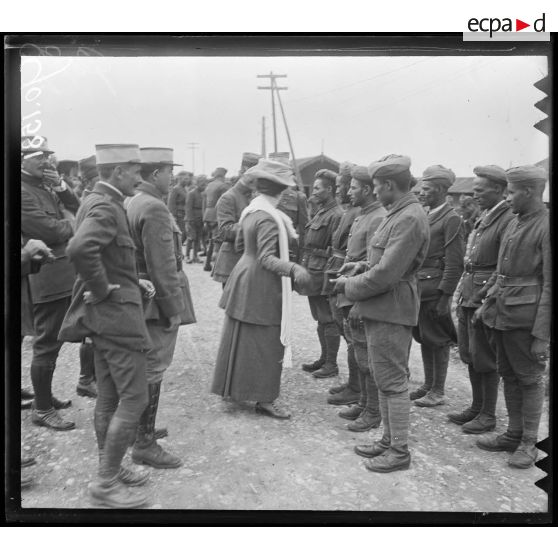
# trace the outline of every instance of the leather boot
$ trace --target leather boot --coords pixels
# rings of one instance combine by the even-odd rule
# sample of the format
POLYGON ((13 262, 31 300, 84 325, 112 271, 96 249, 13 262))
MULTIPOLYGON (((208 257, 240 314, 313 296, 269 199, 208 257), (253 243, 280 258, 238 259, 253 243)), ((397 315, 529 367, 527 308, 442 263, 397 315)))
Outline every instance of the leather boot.
POLYGON ((384 436, 378 441, 374 441, 371 445, 358 445, 354 446, 354 450, 356 454, 369 459, 376 457, 386 452, 389 448, 390 440, 384 436))
POLYGON ((365 408, 357 404, 356 405, 352 405, 349 409, 339 412, 338 415, 341 418, 352 421, 357 419, 361 415, 365 408))
MULTIPOLYGON (((150 475, 148 471, 143 470, 139 471, 134 471, 122 465, 121 464, 118 474, 118 480, 122 483, 129 486, 141 486, 147 483, 149 479, 150 475)), ((100 466, 104 456, 104 449, 99 449, 99 464, 100 466)))
POLYGON ((76 389, 77 395, 86 397, 97 398, 97 393, 95 379, 94 352, 93 344, 84 342, 80 346, 79 352, 80 362, 80 375, 76 389))
POLYGON ((326 354, 326 348, 324 332, 324 324, 318 322, 317 329, 318 338, 320 343, 321 353, 319 358, 315 361, 311 363, 306 363, 302 365, 302 370, 309 372, 314 372, 322 367, 325 362, 326 354))
POLYGON ((481 436, 477 439, 476 444, 480 449, 493 452, 501 452, 505 451, 510 452, 515 452, 519 445, 520 445, 521 439, 515 435, 509 432, 505 432, 504 434, 496 435, 485 435, 481 436))
POLYGON ((193 263, 201 263, 201 261, 198 254, 199 250, 199 241, 193 241, 193 263))
POLYGON ((428 345, 420 344, 421 350, 424 373, 424 382, 422 386, 410 393, 410 400, 415 400, 424 397, 430 390, 432 388, 434 376, 434 368, 435 364, 434 359, 434 349, 428 345))
POLYGON ((362 378, 364 390, 363 391, 365 395, 364 400, 364 404, 365 410, 354 423, 348 425, 347 427, 349 431, 360 432, 367 431, 373 428, 378 428, 381 423, 381 416, 378 395, 378 390, 374 380, 370 371, 367 369, 362 378))
POLYGON ((156 383, 148 384, 149 394, 149 402, 141 417, 137 431, 136 441, 132 451, 132 460, 138 464, 145 464, 157 468, 176 468, 181 466, 182 462, 179 458, 164 450, 156 441, 154 434, 154 428, 160 394, 161 381, 156 383))
POLYGON ((464 433, 469 434, 480 434, 493 431, 496 425, 496 420, 494 416, 490 416, 483 413, 479 413, 475 418, 468 422, 463 424, 462 429, 464 433))
POLYGON ((360 368, 358 364, 356 359, 354 347, 352 343, 347 343, 347 362, 349 374, 348 379, 348 385, 350 386, 351 390, 358 393, 361 389, 360 368))
POLYGON ((523 433, 523 418, 522 414, 523 402, 523 395, 521 387, 515 378, 509 378, 507 377, 503 379, 504 387, 504 394, 508 416, 508 426, 507 430, 511 437, 521 440, 523 433))
POLYGON ((30 374, 34 392, 34 397, 33 407, 38 411, 47 411, 53 407, 52 403, 51 394, 52 378, 54 370, 54 367, 49 365, 39 365, 31 364, 30 374))
POLYGON ((134 493, 121 483, 119 478, 122 460, 130 442, 137 430, 137 424, 113 416, 107 431, 104 448, 100 453, 100 461, 98 479, 90 484, 89 491, 91 501, 94 506, 106 508, 137 508, 147 504, 147 499, 145 495, 134 493))
POLYGON ((481 374, 482 404, 481 413, 496 418, 496 407, 498 396, 498 390, 500 378, 497 371, 489 371, 481 374))
POLYGON ((332 377, 338 375, 339 371, 337 364, 337 356, 340 344, 340 336, 338 328, 335 323, 329 323, 324 325, 324 334, 326 353, 326 357, 324 365, 318 370, 313 373, 313 377, 319 379, 332 377))
POLYGON ((33 409, 31 417, 33 423, 39 426, 43 426, 54 430, 63 431, 71 430, 75 429, 75 423, 72 421, 65 420, 53 407, 46 411, 40 411, 36 409, 33 409))
POLYGON ((348 424, 347 429, 353 432, 363 432, 368 431, 374 428, 378 428, 381 423, 381 417, 379 412, 373 413, 366 408, 361 414, 355 421, 348 424))
POLYGON ((450 349, 449 345, 442 347, 436 347, 432 349, 434 366, 433 369, 434 375, 433 373, 432 391, 440 395, 444 395, 445 385, 449 363, 450 349))
POLYGON ((186 251, 186 263, 189 264, 193 263, 193 260, 190 256, 192 247, 192 242, 189 238, 186 242, 185 253, 186 251))
POLYGON ((411 459, 407 446, 400 446, 398 450, 390 447, 386 452, 365 462, 365 466, 369 471, 381 473, 388 473, 401 470, 405 470, 410 467, 411 459))
POLYGON ((508 464, 512 467, 516 468, 525 469, 532 467, 536 461, 538 452, 535 446, 536 440, 529 440, 525 441, 523 440, 508 460, 508 464))
POLYGON ((542 377, 535 383, 527 385, 521 385, 522 395, 523 395, 522 408, 523 428, 522 445, 528 446, 536 444, 544 399, 544 381, 542 377))
POLYGON ((448 419, 455 424, 460 425, 467 423, 475 418, 479 414, 471 408, 468 408, 460 412, 452 412, 447 414, 448 419))
POLYGON ((328 391, 328 393, 332 395, 344 391, 348 386, 348 382, 346 383, 340 384, 336 386, 331 387, 328 391))
POLYGON ((345 389, 339 392, 332 395, 328 396, 327 403, 331 405, 351 405, 359 402, 361 396, 361 392, 355 392, 348 384, 345 389))

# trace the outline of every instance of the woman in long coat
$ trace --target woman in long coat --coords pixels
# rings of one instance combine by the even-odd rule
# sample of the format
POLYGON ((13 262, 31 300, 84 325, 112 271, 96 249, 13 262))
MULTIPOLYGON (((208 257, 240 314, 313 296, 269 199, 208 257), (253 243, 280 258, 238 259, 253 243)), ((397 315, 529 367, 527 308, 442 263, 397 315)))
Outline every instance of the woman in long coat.
POLYGON ((298 284, 303 284, 309 280, 308 272, 301 266, 288 260, 289 241, 298 238, 290 218, 276 208, 281 192, 294 184, 292 171, 288 165, 275 161, 260 159, 259 163, 244 173, 257 179, 256 189, 259 193, 242 214, 235 248, 244 253, 234 268, 227 282, 219 306, 225 309, 225 320, 216 362, 211 392, 236 401, 256 401, 256 411, 280 419, 287 419, 291 416, 275 402, 279 394, 282 366, 290 367, 291 291, 291 278, 298 284))

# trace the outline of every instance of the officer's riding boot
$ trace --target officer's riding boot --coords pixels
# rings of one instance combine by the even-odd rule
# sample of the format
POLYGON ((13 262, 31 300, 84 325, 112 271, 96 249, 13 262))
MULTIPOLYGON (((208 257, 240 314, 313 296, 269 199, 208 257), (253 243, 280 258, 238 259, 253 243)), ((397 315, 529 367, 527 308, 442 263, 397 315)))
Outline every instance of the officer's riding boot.
POLYGON ((410 407, 410 401, 407 389, 405 392, 387 397, 387 401, 391 441, 389 449, 383 453, 365 463, 367 469, 374 472, 387 473, 399 470, 409 469, 411 459, 408 447, 408 438, 410 407))
POLYGON ((338 327, 334 322, 324 324, 324 335, 326 350, 326 355, 325 362, 320 369, 313 373, 313 377, 319 379, 331 377, 338 375, 339 371, 337 364, 337 356, 340 344, 340 335, 338 327))
POLYGON ((472 364, 468 364, 468 371, 472 392, 472 402, 470 406, 462 411, 449 413, 447 416, 450 421, 459 425, 463 425, 474 419, 480 412, 483 406, 483 390, 482 377, 480 373, 476 372, 472 364))
POLYGON ((96 398, 97 394, 95 378, 94 351, 92 343, 83 342, 80 346, 79 352, 80 362, 80 375, 76 389, 77 395, 96 398))
MULTIPOLYGON (((187 238, 185 252, 186 250, 186 263, 189 264, 193 263, 193 260, 190 255, 191 253, 192 246, 192 242, 189 238, 188 240, 187 238)), ((193 254, 196 254, 195 250, 193 254)))
POLYGON ((480 436, 476 442, 477 446, 483 450, 496 452, 503 451, 509 451, 514 452, 520 444, 523 433, 523 419, 522 415, 523 399, 522 391, 516 379, 514 378, 504 378, 504 393, 508 415, 508 427, 506 432, 500 435, 488 434, 480 436))
POLYGON ((147 504, 147 497, 133 492, 121 482, 119 478, 122 460, 132 438, 137 430, 137 424, 113 416, 107 431, 104 447, 100 453, 100 461, 98 479, 90 484, 89 491, 91 501, 94 506, 109 508, 137 508, 147 504))
MULTIPOLYGON (((432 354, 433 362, 431 388, 425 396, 415 401, 415 405, 423 407, 434 407, 445 403, 444 393, 445 383, 449 361, 450 347, 445 345, 444 347, 428 347, 432 354)), ((421 349, 425 346, 421 344, 421 349)))
POLYGON ((364 409, 360 416, 352 423, 347 427, 350 431, 361 432, 367 431, 373 428, 378 428, 381 423, 381 415, 379 406, 378 391, 377 387, 370 371, 367 369, 362 372, 363 387, 361 391, 361 396, 364 392, 364 398, 361 397, 364 409))
POLYGON ((544 398, 544 381, 541 377, 538 382, 528 385, 521 385, 521 389, 523 397, 522 407, 523 429, 523 433, 519 447, 512 455, 509 460, 509 465, 518 468, 528 468, 534 465, 537 457, 537 450, 535 446, 537 439, 544 398))
POLYGON ((156 441, 154 429, 160 394, 161 382, 148 384, 149 394, 149 402, 140 419, 135 443, 132 452, 132 459, 134 463, 150 465, 155 468, 176 468, 182 465, 181 459, 164 450, 156 441))
POLYGON ((343 389, 340 390, 329 396, 327 400, 328 404, 337 405, 350 405, 359 401, 359 397, 361 393, 362 383, 360 376, 360 370, 356 360, 354 348, 352 343, 348 343, 347 348, 347 359, 349 374, 348 382, 343 389))
POLYGON ((421 350, 424 373, 424 382, 422 386, 410 393, 410 400, 416 400, 422 398, 429 392, 432 387, 434 375, 434 354, 432 348, 421 343, 421 350))
POLYGON ((480 374, 482 393, 482 406, 480 411, 476 417, 462 426, 463 432, 470 434, 480 434, 494 430, 496 423, 495 411, 498 394, 499 376, 496 371, 491 371, 480 374))
POLYGON ((57 409, 67 407, 67 401, 60 401, 53 397, 51 391, 53 372, 54 374, 54 364, 50 365, 39 365, 31 364, 31 379, 35 395, 32 407, 33 408, 31 418, 34 424, 61 431, 75 429, 75 423, 62 418, 57 409))
POLYGON ((317 332, 320 344, 321 349, 321 353, 319 359, 311 363, 302 364, 302 370, 309 372, 313 372, 321 368, 325 362, 326 352, 326 347, 324 331, 324 324, 319 322, 318 323, 317 328, 317 332))

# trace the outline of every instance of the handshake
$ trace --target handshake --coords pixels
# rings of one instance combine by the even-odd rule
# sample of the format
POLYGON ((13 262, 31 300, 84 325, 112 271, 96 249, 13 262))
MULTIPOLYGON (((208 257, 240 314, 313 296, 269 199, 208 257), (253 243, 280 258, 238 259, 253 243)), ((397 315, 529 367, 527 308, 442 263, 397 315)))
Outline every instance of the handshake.
POLYGON ((347 262, 337 271, 331 270, 325 272, 331 277, 330 281, 334 286, 334 292, 344 292, 345 288, 345 284, 348 277, 352 277, 364 273, 367 268, 367 262, 347 262))

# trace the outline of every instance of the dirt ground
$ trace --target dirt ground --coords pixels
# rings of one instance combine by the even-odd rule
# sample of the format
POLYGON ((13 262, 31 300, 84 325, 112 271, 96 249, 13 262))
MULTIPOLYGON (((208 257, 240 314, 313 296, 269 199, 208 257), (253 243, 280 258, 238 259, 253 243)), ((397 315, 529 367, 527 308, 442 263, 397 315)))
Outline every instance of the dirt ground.
MULTIPOLYGON (((170 437, 160 441, 183 458, 184 466, 175 470, 153 470, 147 487, 153 509, 425 511, 482 512, 547 512, 547 495, 533 484, 545 475, 540 469, 516 470, 507 465, 508 454, 483 452, 475 446, 475 436, 463 434, 460 427, 447 421, 445 413, 468 405, 469 389, 466 368, 453 350, 447 382, 447 405, 430 409, 411 407, 410 447, 413 462, 409 470, 382 475, 366 471, 362 459, 352 451, 355 444, 366 443, 381 436, 381 429, 365 433, 351 433, 337 414, 341 408, 326 404, 327 390, 347 377, 346 348, 342 346, 339 357, 341 378, 317 380, 300 369, 301 363, 315 358, 320 348, 305 297, 294 295, 295 320, 292 369, 283 372, 281 400, 292 412, 292 420, 279 421, 254 413, 252 406, 227 403, 209 392, 223 315, 217 304, 222 288, 198 265, 187 265, 185 270, 190 280, 198 324, 181 327, 174 360, 164 380, 157 426, 168 426, 170 437)), ((37 465, 26 470, 34 475, 34 485, 22 493, 23 508, 88 508, 87 487, 96 472, 97 454, 92 422, 94 400, 76 396, 75 387, 78 376, 78 345, 65 344, 61 352, 54 380, 54 394, 74 400, 71 408, 61 412, 76 422, 76 430, 60 433, 32 425, 29 411, 22 411, 22 448, 36 457, 37 465)), ((411 354, 411 389, 421 384, 422 370, 419 347, 414 343, 411 354)), ((24 340, 22 364, 23 385, 30 385, 28 373, 31 354, 31 338, 24 340)), ((500 391, 497 432, 504 431, 507 419, 502 395, 500 391)), ((546 401, 539 439, 548 435, 548 400, 546 401)), ((134 467, 128 455, 125 463, 134 467)))

